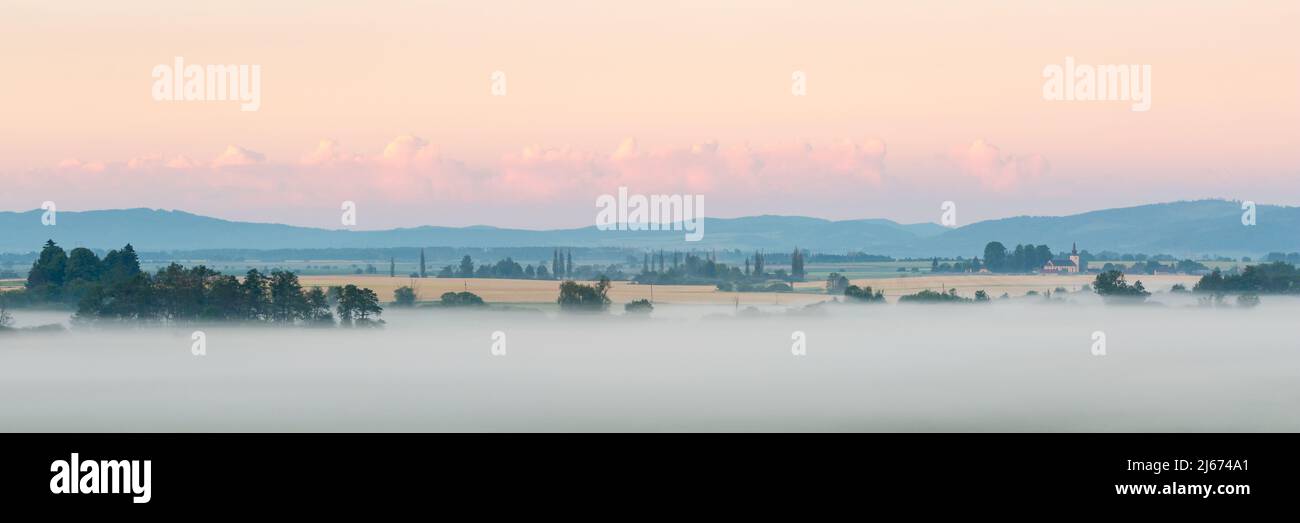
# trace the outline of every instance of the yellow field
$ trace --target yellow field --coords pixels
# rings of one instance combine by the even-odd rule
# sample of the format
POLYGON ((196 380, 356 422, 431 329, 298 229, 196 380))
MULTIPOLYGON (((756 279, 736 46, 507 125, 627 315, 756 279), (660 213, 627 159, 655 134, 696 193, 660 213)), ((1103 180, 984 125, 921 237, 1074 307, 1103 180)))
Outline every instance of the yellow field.
MULTIPOLYGON (((349 275, 345 276, 303 276, 299 279, 305 287, 353 284, 372 289, 385 301, 392 301, 394 289, 405 286, 416 288, 420 301, 435 301, 445 292, 470 291, 490 303, 555 303, 560 282, 541 280, 435 278, 416 279, 379 276, 349 275)), ((821 301, 822 297, 789 293, 749 293, 719 292, 713 286, 657 285, 640 285, 615 281, 607 296, 617 305, 639 299, 652 299, 657 303, 720 303, 733 304, 738 295, 741 304, 751 303, 809 303, 821 301)))
MULTIPOLYGON (((305 287, 353 284, 374 290, 383 301, 392 301, 394 290, 405 285, 415 288, 421 301, 435 301, 445 292, 470 291, 490 303, 554 303, 558 295, 559 281, 531 280, 439 278, 412 279, 408 277, 392 278, 385 276, 347 275, 343 276, 303 276, 299 279, 305 287)), ((1006 293, 1012 296, 1021 296, 1032 289, 1041 293, 1061 287, 1073 292, 1092 282, 1093 275, 964 275, 930 276, 917 276, 850 280, 853 284, 883 291, 891 303, 899 296, 927 289, 938 291, 955 288, 960 295, 971 297, 978 290, 984 290, 994 299, 1006 293)), ((796 283, 796 293, 753 292, 749 293, 721 292, 710 286, 660 285, 640 285, 615 281, 608 296, 616 305, 643 298, 659 303, 706 304, 764 304, 801 305, 827 300, 830 296, 816 292, 824 290, 824 281, 796 283)), ((1156 275, 1129 278, 1130 282, 1140 279, 1149 291, 1165 291, 1176 283, 1182 283, 1190 289, 1199 277, 1184 275, 1156 275)))

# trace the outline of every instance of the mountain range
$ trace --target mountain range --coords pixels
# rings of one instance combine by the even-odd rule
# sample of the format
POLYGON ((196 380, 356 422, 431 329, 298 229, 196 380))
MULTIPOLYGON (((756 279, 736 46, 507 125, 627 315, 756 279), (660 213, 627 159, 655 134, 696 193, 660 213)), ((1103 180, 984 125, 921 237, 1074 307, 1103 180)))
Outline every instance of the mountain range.
POLYGON ((139 250, 371 248, 400 247, 618 247, 648 249, 729 249, 783 251, 797 246, 817 252, 840 253, 857 251, 898 257, 981 256, 985 243, 996 240, 1010 246, 1021 243, 1046 244, 1060 252, 1076 242, 1081 250, 1150 254, 1256 256, 1271 252, 1300 252, 1300 207, 1258 205, 1255 226, 1242 225, 1242 203, 1224 200, 1194 200, 1116 208, 1063 216, 1024 216, 982 221, 950 229, 933 223, 901 224, 887 219, 829 220, 808 217, 768 215, 736 218, 706 218, 702 241, 685 243, 682 231, 601 231, 594 227, 548 230, 524 230, 486 226, 452 227, 430 226, 373 231, 336 230, 265 223, 236 222, 178 211, 143 209, 59 211, 56 225, 44 226, 41 220, 43 211, 0 212, 0 252, 31 252, 50 238, 65 247, 116 248, 130 242, 139 250))

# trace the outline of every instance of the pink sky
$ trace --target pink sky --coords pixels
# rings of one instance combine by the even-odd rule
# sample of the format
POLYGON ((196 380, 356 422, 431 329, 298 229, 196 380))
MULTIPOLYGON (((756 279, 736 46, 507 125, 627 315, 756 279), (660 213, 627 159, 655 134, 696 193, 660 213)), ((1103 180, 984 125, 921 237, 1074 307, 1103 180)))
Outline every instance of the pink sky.
POLYGON ((626 185, 632 191, 705 194, 707 215, 797 214, 837 219, 883 217, 906 222, 938 221, 943 200, 957 202, 959 222, 1024 214, 1057 214, 1176 199, 1221 197, 1300 205, 1300 4, 1293 1, 1227 2, 782 2, 761 1, 631 2, 221 2, 199 7, 172 1, 52 2, 9 0, 0 19, 0 44, 7 73, 0 95, 0 210, 30 210, 50 199, 62 210, 134 207, 179 209, 231 219, 336 227, 342 200, 356 201, 360 228, 479 224, 533 228, 592 226, 595 197, 626 185), (240 111, 237 102, 158 102, 151 97, 152 69, 179 56, 193 64, 260 64, 262 106, 255 112, 240 111), (1152 71, 1151 109, 1135 113, 1125 101, 1044 101, 1042 70, 1068 57, 1082 64, 1148 64, 1152 71), (807 95, 792 95, 792 72, 807 73, 807 95), (506 73, 506 96, 492 96, 492 72, 506 73))

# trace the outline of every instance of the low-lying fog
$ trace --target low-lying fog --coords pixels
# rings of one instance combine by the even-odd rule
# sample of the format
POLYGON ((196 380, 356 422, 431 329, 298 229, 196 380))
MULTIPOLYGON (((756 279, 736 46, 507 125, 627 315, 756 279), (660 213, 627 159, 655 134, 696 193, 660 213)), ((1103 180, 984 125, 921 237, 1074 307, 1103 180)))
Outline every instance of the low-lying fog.
MULTIPOLYGON (((1191 307, 1195 298, 1161 295, 1167 306, 1104 306, 1091 296, 1072 295, 1075 303, 1051 304, 1023 298, 980 306, 837 305, 811 315, 771 306, 762 314, 736 318, 732 307, 660 304, 650 319, 624 318, 621 310, 599 317, 528 311, 387 310, 385 329, 363 330, 216 326, 27 332, 0 336, 0 431, 685 431, 707 430, 1030 431, 1300 431, 1300 300, 1265 296, 1257 309, 1191 307), (193 330, 205 331, 207 356, 191 355, 193 330), (792 356, 793 331, 806 333, 806 356, 792 356), (493 331, 505 333, 505 356, 492 355, 493 331), (1093 356, 1094 331, 1105 332, 1106 355, 1093 356)), ((19 310, 14 315, 21 326, 67 320, 67 314, 19 310)))

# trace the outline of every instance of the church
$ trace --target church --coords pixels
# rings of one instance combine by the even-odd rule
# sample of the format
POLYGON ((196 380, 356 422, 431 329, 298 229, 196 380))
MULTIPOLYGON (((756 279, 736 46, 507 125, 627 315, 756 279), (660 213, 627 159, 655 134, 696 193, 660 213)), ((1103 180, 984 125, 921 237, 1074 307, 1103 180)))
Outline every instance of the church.
POLYGON ((1066 259, 1053 259, 1048 261, 1043 267, 1040 272, 1045 273, 1061 274, 1066 273, 1079 273, 1081 264, 1077 249, 1077 244, 1072 244, 1072 248, 1071 255, 1066 259))

